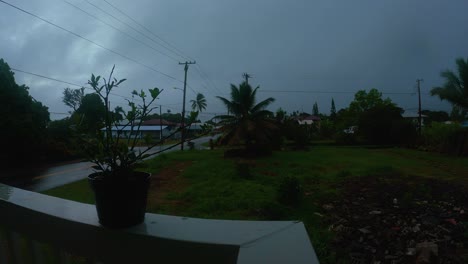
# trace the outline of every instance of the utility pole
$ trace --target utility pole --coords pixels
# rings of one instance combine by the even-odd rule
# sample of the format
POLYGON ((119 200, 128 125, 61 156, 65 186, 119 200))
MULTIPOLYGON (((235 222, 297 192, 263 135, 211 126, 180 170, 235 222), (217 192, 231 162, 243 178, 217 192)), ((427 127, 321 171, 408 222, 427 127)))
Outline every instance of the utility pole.
POLYGON ((190 62, 192 61, 187 61, 184 63, 180 63, 179 61, 179 65, 186 65, 184 66, 185 76, 184 80, 183 99, 182 117, 181 126, 182 124, 181 137, 181 150, 184 150, 185 134, 185 105, 186 93, 187 73, 189 66, 187 65, 192 64, 196 64, 196 61, 190 62))
POLYGON ((419 103, 418 110, 418 132, 420 136, 421 134, 422 122, 421 103, 421 99, 420 82, 424 81, 422 80, 424 79, 417 79, 416 82, 417 82, 418 96, 419 103))
POLYGON ((247 73, 243 73, 243 75, 241 75, 245 78, 245 82, 248 86, 248 79, 253 77, 251 75, 247 73))
POLYGON ((160 138, 161 144, 163 144, 162 141, 163 137, 162 124, 162 105, 159 106, 160 112, 160 138))

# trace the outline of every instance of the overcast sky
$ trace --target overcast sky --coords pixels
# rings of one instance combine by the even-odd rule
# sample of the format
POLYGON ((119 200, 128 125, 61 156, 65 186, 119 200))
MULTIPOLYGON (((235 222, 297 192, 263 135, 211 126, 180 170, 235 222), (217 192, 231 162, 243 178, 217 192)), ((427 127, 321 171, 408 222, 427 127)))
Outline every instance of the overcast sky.
MULTIPOLYGON (((318 103, 321 112, 328 113, 332 96, 338 109, 347 107, 355 92, 362 89, 376 88, 385 93, 412 93, 416 91, 416 78, 425 79, 421 86, 423 109, 450 110, 450 105, 428 95, 430 89, 443 83, 439 73, 445 69, 455 69, 455 58, 468 56, 468 1, 412 0, 358 0, 352 1, 310 0, 162 0, 106 0, 145 27, 141 27, 102 0, 36 0, 5 0, 5 1, 54 23, 101 46, 95 45, 0 2, 0 56, 13 68, 46 76, 85 86, 91 74, 108 75, 112 65, 116 65, 115 77, 129 79, 114 92, 128 97, 131 90, 158 87, 164 89, 159 101, 164 111, 180 112, 182 107, 182 92, 172 87, 183 88, 184 70, 179 61, 196 60, 197 64, 189 67, 188 75, 187 108, 196 91, 205 94, 209 103, 203 120, 226 111, 215 95, 229 96, 230 84, 239 84, 242 80, 242 73, 247 72, 254 77, 248 82, 259 87, 258 100, 272 96, 277 100, 269 109, 274 111, 281 107, 288 112, 298 110, 310 113, 314 102, 318 103), (77 7, 98 17, 113 28, 80 11, 77 7), (133 29, 102 12, 99 8, 130 25, 133 29), (315 93, 297 93, 292 91, 310 91, 315 93), (290 92, 275 93, 270 90, 290 92)), ((63 104, 61 98, 64 87, 79 88, 65 84, 22 73, 15 72, 16 83, 29 85, 31 95, 49 107, 52 119, 63 118, 70 109, 63 104)), ((417 96, 410 94, 384 94, 409 112, 417 112, 417 96)), ((124 99, 114 95, 112 105, 124 105, 124 99)))

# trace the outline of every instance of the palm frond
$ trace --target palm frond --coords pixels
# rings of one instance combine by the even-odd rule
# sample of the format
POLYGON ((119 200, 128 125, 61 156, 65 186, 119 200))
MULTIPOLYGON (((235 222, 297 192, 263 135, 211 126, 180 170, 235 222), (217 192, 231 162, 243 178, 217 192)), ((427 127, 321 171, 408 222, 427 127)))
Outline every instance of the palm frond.
POLYGON ((275 99, 271 97, 262 101, 253 107, 251 111, 253 113, 257 112, 264 109, 269 105, 275 101, 275 99))
POLYGON ((454 105, 460 107, 464 109, 468 109, 468 89, 467 85, 468 81, 468 58, 466 61, 460 57, 456 62, 458 69, 458 76, 453 72, 449 70, 444 71, 440 74, 445 80, 445 84, 441 87, 437 87, 433 88, 430 92, 432 96, 438 96, 442 100, 446 100, 450 102, 454 105))

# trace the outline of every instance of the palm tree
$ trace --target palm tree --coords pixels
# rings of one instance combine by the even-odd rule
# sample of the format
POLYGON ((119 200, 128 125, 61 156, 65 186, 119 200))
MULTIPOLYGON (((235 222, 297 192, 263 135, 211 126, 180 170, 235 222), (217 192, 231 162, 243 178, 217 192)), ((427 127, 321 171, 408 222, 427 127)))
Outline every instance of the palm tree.
POLYGON ((455 106, 468 111, 468 58, 466 61, 462 58, 458 58, 456 61, 458 68, 458 75, 450 70, 442 71, 441 76, 446 80, 445 84, 441 87, 437 87, 433 88, 430 92, 432 96, 436 95, 442 100, 447 100, 455 106))
POLYGON ((195 100, 191 100, 190 102, 192 103, 192 108, 194 111, 201 112, 206 109, 207 105, 206 100, 204 95, 200 93, 198 93, 195 100))
POLYGON ((231 100, 218 96, 218 97, 228 109, 228 115, 217 116, 220 120, 224 134, 221 138, 221 143, 228 144, 233 144, 244 143, 248 150, 254 143, 263 144, 268 143, 273 131, 276 127, 272 118, 273 114, 264 109, 274 101, 274 98, 268 98, 256 104, 256 93, 259 87, 253 89, 250 85, 244 82, 238 87, 232 84, 231 85, 231 100))

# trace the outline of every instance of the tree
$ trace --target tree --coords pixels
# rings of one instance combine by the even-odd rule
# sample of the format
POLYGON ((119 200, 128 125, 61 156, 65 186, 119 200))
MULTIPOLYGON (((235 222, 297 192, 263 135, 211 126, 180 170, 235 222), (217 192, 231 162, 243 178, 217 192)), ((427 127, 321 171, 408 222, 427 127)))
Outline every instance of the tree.
POLYGON ((206 109, 207 105, 206 100, 204 95, 200 93, 198 93, 195 100, 191 100, 192 106, 193 111, 196 111, 201 112, 206 109))
POLYGON ((46 128, 49 121, 49 115, 48 108, 40 102, 36 100, 29 94, 27 86, 15 84, 14 74, 7 63, 2 59, 0 59, 0 119, 1 117, 0 127, 3 151, 0 155, 1 162, 8 166, 14 164, 18 161, 22 162, 35 161, 40 161, 42 157, 46 136, 46 128))
POLYGON ((393 105, 379 104, 367 110, 360 115, 358 126, 359 127, 358 132, 367 143, 374 144, 409 144, 413 142, 417 134, 414 125, 412 125, 410 121, 404 119, 401 114, 402 113, 402 109, 393 105))
POLYGON ((382 93, 377 90, 378 89, 373 88, 367 92, 365 90, 361 90, 356 93, 353 100, 350 104, 348 108, 340 110, 338 113, 337 118, 340 124, 338 127, 342 129, 357 125, 358 122, 361 115, 368 110, 377 106, 395 106, 389 98, 385 99, 382 99, 382 93))
POLYGON ((86 94, 82 99, 80 107, 76 110, 75 114, 78 116, 80 129, 84 132, 90 133, 94 133, 103 127, 105 119, 106 108, 102 100, 97 93, 92 93, 90 94, 86 94))
POLYGON ((319 111, 317 102, 315 102, 313 106, 313 115, 315 116, 319 116, 319 111))
POLYGON ((266 144, 270 141, 273 131, 276 127, 272 118, 273 113, 264 109, 276 100, 270 97, 256 104, 256 93, 259 87, 253 89, 248 83, 244 82, 238 86, 231 84, 231 101, 223 97, 217 96, 227 108, 230 114, 226 115, 216 116, 221 120, 220 123, 224 132, 221 138, 221 143, 228 144, 245 144, 247 150, 250 151, 255 144, 266 144))
POLYGON ((445 70, 440 74, 445 80, 444 86, 438 87, 434 87, 430 92, 432 96, 438 96, 442 100, 447 100, 453 105, 463 110, 468 111, 468 58, 466 61, 462 58, 457 58, 456 62, 458 70, 458 75, 450 70, 445 70))
POLYGON ((80 107, 83 97, 85 96, 84 91, 85 87, 78 89, 76 89, 66 88, 63 93, 63 97, 62 100, 65 104, 66 105, 70 107, 75 111, 80 107))
POLYGON ((276 112, 276 113, 275 117, 278 123, 283 123, 287 116, 287 112, 285 111, 281 108, 279 108, 276 112))
POLYGON ((335 120, 336 118, 336 109, 334 100, 333 97, 331 103, 330 118, 331 120, 335 120))
POLYGON ((450 114, 450 119, 453 121, 457 121, 459 122, 465 120, 467 117, 468 119, 468 110, 465 110, 455 105, 453 105, 452 108, 452 110, 450 114))
POLYGON ((377 106, 384 105, 391 106, 395 106, 389 98, 385 99, 382 99, 382 93, 377 90, 377 89, 373 88, 366 92, 365 90, 361 90, 356 93, 353 100, 350 104, 349 109, 352 113, 358 114, 377 106))

